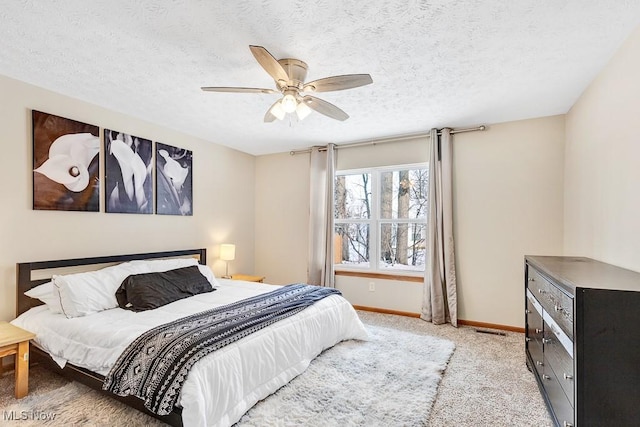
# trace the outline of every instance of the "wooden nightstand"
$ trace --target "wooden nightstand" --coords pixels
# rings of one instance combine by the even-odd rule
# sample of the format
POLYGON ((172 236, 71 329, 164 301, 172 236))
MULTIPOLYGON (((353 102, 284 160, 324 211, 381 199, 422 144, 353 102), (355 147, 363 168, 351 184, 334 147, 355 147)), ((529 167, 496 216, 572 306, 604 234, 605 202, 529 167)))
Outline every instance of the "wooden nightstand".
POLYGON ((18 399, 25 397, 28 392, 29 347, 29 341, 35 337, 35 334, 15 326, 7 322, 0 321, 0 359, 6 356, 15 355, 15 397, 18 399))
POLYGON ((235 280, 239 280, 251 282, 258 282, 263 283, 263 282, 265 278, 264 276, 258 276, 239 274, 235 274, 231 276, 231 279, 235 280))

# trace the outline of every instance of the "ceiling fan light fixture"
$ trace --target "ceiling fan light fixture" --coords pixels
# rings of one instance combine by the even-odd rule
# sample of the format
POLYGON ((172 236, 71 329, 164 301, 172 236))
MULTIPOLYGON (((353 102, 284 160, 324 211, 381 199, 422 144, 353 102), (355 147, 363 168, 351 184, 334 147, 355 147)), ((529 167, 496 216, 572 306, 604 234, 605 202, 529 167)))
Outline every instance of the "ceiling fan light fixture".
POLYGON ((259 64, 275 82, 276 89, 244 87, 201 87, 203 91, 214 92, 258 93, 266 94, 281 93, 282 97, 271 106, 264 117, 264 123, 271 123, 276 119, 283 120, 287 114, 296 113, 298 120, 304 119, 312 110, 336 120, 343 121, 350 117, 347 113, 331 103, 310 95, 300 94, 310 92, 326 92, 350 89, 372 84, 373 80, 369 74, 349 74, 327 77, 305 83, 308 68, 305 62, 292 58, 277 59, 262 46, 249 45, 251 52, 259 64))
POLYGON ((272 107, 270 111, 270 113, 274 116, 279 120, 281 120, 285 117, 286 113, 282 105, 282 101, 278 102, 276 102, 272 107))
POLYGON ((299 120, 302 120, 308 116, 312 111, 312 109, 307 106, 304 102, 299 102, 296 108, 296 113, 299 120))
POLYGON ((292 113, 297 110, 296 109, 298 103, 294 95, 290 93, 286 93, 283 98, 282 97, 281 103, 283 110, 287 113, 292 113))

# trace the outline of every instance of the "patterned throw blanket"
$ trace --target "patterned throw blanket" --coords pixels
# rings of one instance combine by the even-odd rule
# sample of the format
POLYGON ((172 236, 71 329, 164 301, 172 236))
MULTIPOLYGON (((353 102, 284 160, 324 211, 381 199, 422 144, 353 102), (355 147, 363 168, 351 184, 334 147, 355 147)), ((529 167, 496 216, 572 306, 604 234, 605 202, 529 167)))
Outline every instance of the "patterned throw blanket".
POLYGON ((274 291, 193 315, 153 328, 134 340, 120 356, 104 380, 103 389, 121 396, 134 395, 145 401, 145 408, 159 415, 167 415, 172 411, 177 400, 183 383, 191 367, 199 360, 210 353, 282 319, 294 315, 319 300, 334 294, 341 294, 335 289, 299 284, 295 284, 282 287, 274 291))

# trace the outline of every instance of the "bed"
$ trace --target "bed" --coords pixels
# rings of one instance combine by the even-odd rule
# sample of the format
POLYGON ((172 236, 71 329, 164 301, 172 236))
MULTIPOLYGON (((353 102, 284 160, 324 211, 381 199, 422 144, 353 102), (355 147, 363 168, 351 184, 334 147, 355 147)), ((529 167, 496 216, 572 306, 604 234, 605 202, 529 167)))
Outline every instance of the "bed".
POLYGON ((194 364, 186 377, 175 407, 169 414, 162 415, 149 411, 142 400, 133 396, 120 396, 103 391, 103 382, 125 348, 148 330, 175 319, 194 315, 214 307, 228 307, 238 301, 270 294, 281 287, 267 284, 216 279, 206 265, 206 249, 186 250, 21 263, 17 264, 17 318, 11 322, 35 333, 31 353, 31 361, 89 386, 174 426, 224 426, 233 424, 251 407, 304 371, 311 361, 324 350, 343 340, 367 338, 366 331, 352 306, 339 295, 331 295, 296 313, 235 341, 205 356, 194 364), (38 299, 24 295, 51 281, 51 277, 62 269, 98 270, 160 260, 170 261, 195 258, 201 272, 208 270, 214 291, 182 299, 154 309, 136 313, 120 308, 112 308, 69 318, 38 299))

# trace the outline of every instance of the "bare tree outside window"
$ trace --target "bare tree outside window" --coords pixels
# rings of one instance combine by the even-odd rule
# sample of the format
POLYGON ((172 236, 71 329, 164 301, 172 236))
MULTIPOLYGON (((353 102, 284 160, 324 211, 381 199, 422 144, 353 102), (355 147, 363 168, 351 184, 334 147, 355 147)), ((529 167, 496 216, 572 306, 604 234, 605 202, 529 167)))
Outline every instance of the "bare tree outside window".
MULTIPOLYGON (((381 174, 381 218, 388 219, 393 218, 393 172, 382 172, 381 174)), ((382 227, 380 236, 381 248, 381 260, 386 263, 392 263, 395 259, 395 254, 393 240, 391 230, 387 227, 382 227)))
POLYGON ((426 222, 428 183, 428 169, 424 166, 414 167, 383 168, 351 173, 338 173, 335 182, 335 263, 339 265, 383 271, 393 270, 424 271, 426 244, 426 222))
POLYGON ((352 264, 368 266, 370 257, 370 234, 368 221, 371 217, 371 174, 364 173, 351 175, 340 175, 335 178, 335 234, 336 264, 352 264))

